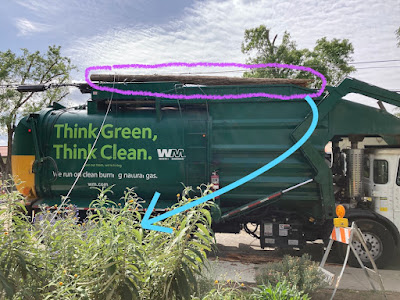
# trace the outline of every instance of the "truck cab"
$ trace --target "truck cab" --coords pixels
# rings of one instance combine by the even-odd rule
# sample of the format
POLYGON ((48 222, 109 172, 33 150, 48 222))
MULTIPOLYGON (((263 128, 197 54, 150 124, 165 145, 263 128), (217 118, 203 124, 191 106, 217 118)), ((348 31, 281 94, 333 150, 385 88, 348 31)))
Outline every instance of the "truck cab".
MULTIPOLYGON (((343 204, 347 202, 348 212, 346 215, 351 222, 355 221, 357 225, 361 230, 364 236, 368 249, 376 263, 380 267, 388 266, 393 259, 399 245, 400 239, 399 231, 400 223, 400 148, 391 146, 365 146, 360 148, 354 143, 352 148, 341 150, 345 155, 344 172, 346 179, 346 184, 341 184, 342 188, 341 193, 338 193, 337 203, 343 204)), ((359 241, 354 240, 353 245, 361 259, 366 265, 370 266, 370 262, 366 252, 359 241)), ((346 245, 342 244, 338 246, 340 255, 344 257, 346 245)), ((355 258, 352 254, 349 261, 350 265, 357 266, 359 265, 355 258)))
POLYGON ((371 207, 374 212, 388 219, 399 229, 400 227, 400 148, 375 148, 367 149, 365 150, 364 163, 364 174, 363 179, 365 196, 372 198, 372 205, 371 207))

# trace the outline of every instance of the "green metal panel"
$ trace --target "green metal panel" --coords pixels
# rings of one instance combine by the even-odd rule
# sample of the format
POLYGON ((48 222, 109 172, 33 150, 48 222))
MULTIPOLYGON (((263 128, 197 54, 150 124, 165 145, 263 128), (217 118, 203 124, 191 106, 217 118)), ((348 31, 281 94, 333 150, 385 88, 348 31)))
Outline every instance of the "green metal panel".
MULTIPOLYGON (((245 104, 237 104, 236 102, 224 103, 213 102, 210 108, 210 113, 213 119, 212 125, 213 133, 211 144, 213 170, 218 168, 222 187, 237 180, 268 163, 288 149, 293 145, 290 134, 309 112, 310 108, 304 100, 284 101, 268 99, 261 102, 254 102, 250 100, 245 104)), ((315 173, 298 150, 289 158, 277 166, 246 184, 221 197, 220 206, 223 212, 229 211, 244 204, 306 180, 313 177, 315 173)), ((319 192, 315 184, 312 183, 282 197, 280 204, 287 209, 295 205, 299 206, 298 201, 305 201, 300 205, 306 210, 310 210, 316 200, 319 206, 319 192)), ((321 121, 317 131, 327 131, 327 125, 321 121)), ((325 144, 317 145, 321 151, 325 144)))
POLYGON ((34 143, 32 135, 32 130, 30 130, 31 124, 27 122, 27 117, 21 120, 15 130, 14 135, 15 137, 13 141, 13 147, 12 151, 13 151, 12 155, 35 155, 34 143))
MULTIPOLYGON (((174 200, 176 194, 182 187, 180 183, 191 184, 195 185, 204 182, 205 174, 204 170, 200 181, 191 181, 197 178, 186 180, 185 161, 194 161, 198 154, 195 150, 186 147, 184 133, 189 119, 196 118, 196 114, 188 113, 182 118, 177 111, 164 112, 162 120, 155 122, 154 111, 138 111, 134 113, 114 113, 110 114, 101 136, 95 148, 95 158, 89 160, 81 179, 71 195, 79 198, 88 196, 95 197, 97 191, 88 192, 89 186, 95 184, 100 185, 105 184, 109 186, 114 185, 113 190, 116 200, 123 195, 123 190, 127 187, 137 187, 136 190, 143 199, 150 199, 156 189, 162 191, 165 199, 174 200), (165 152, 165 161, 158 156, 158 149, 165 152), (122 128, 119 138, 115 136, 118 128, 122 128), (171 154, 185 156, 187 158, 172 157, 171 154), (173 153, 170 151, 178 151, 184 148, 184 152, 173 153), (85 173, 93 177, 85 178, 85 173)), ((48 154, 57 160, 60 177, 51 187, 51 195, 55 196, 66 192, 71 183, 71 174, 75 175, 83 163, 85 156, 80 157, 66 152, 68 148, 74 150, 76 144, 77 149, 89 149, 94 141, 94 135, 87 139, 58 137, 55 129, 49 129, 47 133, 49 141, 48 154)), ((85 110, 72 114, 61 115, 57 120, 57 124, 67 124, 81 128, 99 128, 103 117, 101 114, 87 118, 85 110)), ((195 139, 203 140, 203 136, 196 136, 188 141, 195 144, 195 139)), ((173 204, 169 202, 165 206, 173 204)))
POLYGON ((388 135, 398 136, 400 132, 399 118, 385 111, 350 101, 341 101, 330 114, 330 118, 338 121, 332 122, 331 132, 336 135, 343 136, 358 134, 367 136, 388 135))

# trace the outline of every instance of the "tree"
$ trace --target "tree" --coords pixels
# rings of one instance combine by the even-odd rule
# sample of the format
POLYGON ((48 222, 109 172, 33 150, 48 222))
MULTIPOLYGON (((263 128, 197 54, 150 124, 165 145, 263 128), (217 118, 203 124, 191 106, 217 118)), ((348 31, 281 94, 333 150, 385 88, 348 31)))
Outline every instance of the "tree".
POLYGON ((59 46, 50 46, 44 55, 38 51, 32 53, 25 49, 21 49, 22 53, 18 55, 10 50, 4 52, 0 52, 0 130, 7 132, 8 142, 8 151, 6 161, 0 156, 0 169, 3 174, 11 174, 11 163, 12 143, 13 135, 16 123, 21 116, 37 111, 49 105, 53 102, 57 102, 64 98, 68 93, 67 87, 56 87, 39 93, 35 92, 23 93, 18 92, 15 87, 19 85, 30 84, 62 84, 68 82, 70 76, 70 72, 75 68, 71 63, 70 59, 61 55, 59 46))
MULTIPOLYGON (((245 30, 244 41, 242 44, 242 53, 249 55, 248 63, 255 64, 276 63, 298 65, 310 67, 321 73, 326 77, 328 84, 333 85, 337 83, 343 78, 356 70, 354 67, 349 65, 354 49, 351 43, 346 39, 341 40, 337 39, 333 39, 330 41, 325 37, 317 40, 313 50, 305 49, 297 49, 296 43, 292 41, 289 33, 285 31, 280 45, 276 45, 277 35, 275 35, 271 42, 270 31, 265 25, 260 25, 259 27, 245 30), (256 55, 253 57, 249 56, 256 55)), ((301 72, 293 70, 280 68, 268 68, 264 69, 257 69, 244 73, 245 77, 295 78, 305 78, 314 79, 313 75, 307 72, 301 72)), ((313 86, 320 85, 316 81, 313 86)))

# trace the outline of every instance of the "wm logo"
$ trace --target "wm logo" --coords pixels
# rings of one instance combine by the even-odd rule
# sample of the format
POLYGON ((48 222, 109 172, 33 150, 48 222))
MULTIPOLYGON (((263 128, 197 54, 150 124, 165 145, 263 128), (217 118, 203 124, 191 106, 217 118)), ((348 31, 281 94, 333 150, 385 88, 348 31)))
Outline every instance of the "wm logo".
POLYGON ((175 160, 184 160, 186 156, 184 154, 184 149, 157 149, 159 160, 170 160, 168 159, 175 160))

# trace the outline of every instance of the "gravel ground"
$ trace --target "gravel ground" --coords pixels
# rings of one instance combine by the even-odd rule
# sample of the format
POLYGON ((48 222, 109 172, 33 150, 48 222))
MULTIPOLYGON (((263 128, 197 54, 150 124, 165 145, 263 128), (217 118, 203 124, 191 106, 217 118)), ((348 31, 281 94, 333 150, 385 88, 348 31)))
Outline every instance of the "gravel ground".
MULTIPOLYGON (((216 235, 217 247, 218 249, 215 255, 222 261, 243 262, 257 264, 278 261, 286 254, 294 256, 300 256, 304 253, 309 253, 315 261, 320 262, 324 253, 324 250, 322 242, 308 243, 307 246, 300 250, 286 249, 278 249, 278 250, 271 248, 261 249, 259 240, 252 237, 243 231, 238 234, 233 234, 217 233, 216 235)), ((343 264, 335 254, 336 253, 332 250, 328 258, 327 263, 333 265, 339 265, 343 264)), ((398 252, 396 258, 392 264, 385 268, 387 270, 400 270, 400 255, 398 252)))
MULTIPOLYGON (((288 249, 284 250, 266 249, 261 249, 258 239, 252 237, 243 231, 239 234, 216 234, 217 250, 215 253, 210 255, 210 278, 217 279, 221 281, 231 280, 255 285, 255 276, 258 270, 263 267, 269 262, 280 261, 285 254, 296 256, 300 256, 304 253, 309 253, 314 261, 320 262, 324 252, 323 243, 309 243, 304 249, 298 250, 288 249)), ((339 300, 341 295, 351 299, 384 299, 383 295, 373 291, 362 270, 358 268, 352 268, 347 266, 339 286, 339 288, 351 294, 347 294, 341 291, 334 297, 339 300)), ((400 299, 400 255, 398 254, 394 262, 384 270, 379 270, 381 274, 387 294, 387 299, 400 299)), ((326 267, 331 272, 338 275, 341 269, 342 263, 333 251, 329 256, 326 267)), ((323 299, 330 298, 332 290, 328 289, 319 291, 313 297, 313 299, 323 299)), ((375 285, 379 290, 379 285, 375 285)))

